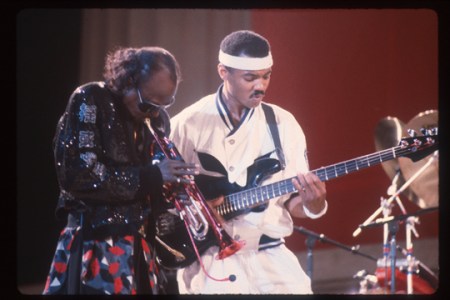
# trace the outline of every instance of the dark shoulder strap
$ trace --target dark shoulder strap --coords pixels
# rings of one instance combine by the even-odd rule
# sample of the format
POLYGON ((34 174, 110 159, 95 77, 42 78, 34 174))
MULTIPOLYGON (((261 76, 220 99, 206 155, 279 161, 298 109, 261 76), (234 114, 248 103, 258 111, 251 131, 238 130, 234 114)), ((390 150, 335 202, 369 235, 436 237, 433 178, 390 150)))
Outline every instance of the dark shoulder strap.
POLYGON ((281 169, 285 169, 285 159, 284 154, 282 149, 277 126, 273 109, 269 105, 262 103, 262 107, 264 111, 266 119, 266 120, 269 126, 275 146, 275 148, 281 164, 281 169))

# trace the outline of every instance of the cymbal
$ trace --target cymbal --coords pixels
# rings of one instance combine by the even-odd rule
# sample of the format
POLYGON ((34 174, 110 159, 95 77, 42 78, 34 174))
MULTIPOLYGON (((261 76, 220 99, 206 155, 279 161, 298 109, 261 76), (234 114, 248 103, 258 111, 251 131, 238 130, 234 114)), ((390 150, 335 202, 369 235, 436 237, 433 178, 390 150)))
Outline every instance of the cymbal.
MULTIPOLYGON (((411 183, 409 187, 418 197, 415 201, 412 201, 421 208, 437 207, 439 204, 439 195, 438 191, 439 183, 439 161, 438 152, 435 154, 431 154, 421 160, 414 162, 408 158, 404 157, 399 157, 399 166, 404 177, 407 181, 423 168, 425 168, 411 183), (430 164, 426 167, 424 166, 430 164)), ((428 110, 418 114, 409 121, 403 129, 403 135, 408 136, 407 130, 411 129, 420 134, 422 128, 427 129, 438 127, 438 110, 428 110)))
MULTIPOLYGON (((380 151, 397 146, 398 146, 402 138, 405 124, 399 119, 391 116, 387 116, 379 121, 375 129, 375 147, 377 151, 380 151)), ((406 182, 402 174, 400 168, 398 159, 394 159, 381 163, 382 167, 390 179, 393 180, 396 175, 397 177, 396 181, 397 187, 396 191, 406 182)), ((416 202, 418 197, 408 187, 401 193, 405 196, 411 201, 416 202)))
MULTIPOLYGON (((398 145, 402 137, 404 124, 402 121, 395 117, 388 116, 380 120, 377 125, 375 129, 375 147, 377 151, 379 151, 394 147, 398 145)), ((394 159, 382 163, 382 167, 391 179, 393 178, 399 169, 398 161, 394 159)))

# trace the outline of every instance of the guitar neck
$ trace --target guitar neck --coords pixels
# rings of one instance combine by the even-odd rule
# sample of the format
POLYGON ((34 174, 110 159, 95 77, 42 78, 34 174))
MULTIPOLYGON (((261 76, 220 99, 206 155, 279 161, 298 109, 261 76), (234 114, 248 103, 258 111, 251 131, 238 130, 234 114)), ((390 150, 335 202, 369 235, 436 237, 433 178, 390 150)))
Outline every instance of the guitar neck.
POLYGON ((325 167, 324 167, 311 171, 318 176, 321 181, 326 181, 345 175, 373 166, 377 165, 383 162, 391 160, 399 156, 402 156, 402 147, 399 146, 356 158, 351 160, 346 161, 325 167))
MULTIPOLYGON (((253 207, 260 205, 273 198, 294 192, 297 192, 297 190, 292 182, 293 177, 273 183, 252 188, 226 196, 223 204, 218 207, 218 213, 224 216, 230 213, 253 207)), ((399 146, 381 151, 353 159, 317 169, 310 172, 317 175, 321 181, 327 181, 345 175, 370 167, 395 158, 399 156, 403 156, 403 151, 408 151, 399 146)))

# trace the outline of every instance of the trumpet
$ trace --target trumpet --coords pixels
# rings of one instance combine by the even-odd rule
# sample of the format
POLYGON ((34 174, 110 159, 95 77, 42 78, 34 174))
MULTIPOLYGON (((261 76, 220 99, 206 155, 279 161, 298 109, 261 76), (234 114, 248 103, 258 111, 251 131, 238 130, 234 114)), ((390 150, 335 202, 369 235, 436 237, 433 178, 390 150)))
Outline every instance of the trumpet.
MULTIPOLYGON (((198 241, 204 240, 211 229, 217 241, 219 248, 218 259, 223 259, 234 254, 242 248, 244 241, 237 241, 231 238, 224 229, 219 221, 215 218, 211 209, 208 205, 203 195, 193 180, 190 180, 190 183, 184 183, 180 182, 174 183, 167 183, 163 185, 163 195, 167 201, 174 205, 180 217, 183 221, 191 239, 194 249, 197 249, 194 239, 198 241)), ((164 158, 182 161, 184 160, 172 141, 171 141, 159 131, 152 128, 149 119, 146 119, 145 123, 154 137, 155 142, 159 147, 164 158)))

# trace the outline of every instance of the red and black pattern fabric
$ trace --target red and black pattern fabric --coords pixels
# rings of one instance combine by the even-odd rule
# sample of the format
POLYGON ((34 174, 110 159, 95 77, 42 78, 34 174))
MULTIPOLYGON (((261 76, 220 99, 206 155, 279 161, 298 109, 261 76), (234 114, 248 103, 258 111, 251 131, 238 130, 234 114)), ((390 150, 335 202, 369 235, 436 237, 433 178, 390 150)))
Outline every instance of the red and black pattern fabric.
POLYGON ((80 227, 72 228, 66 227, 61 231, 54 257, 51 265, 49 274, 47 278, 44 290, 44 294, 51 294, 58 291, 67 278, 67 268, 69 261, 71 251, 71 247, 76 234, 79 232, 80 227))
MULTIPOLYGON (((155 262, 155 258, 150 246, 144 238, 138 235, 124 235, 126 236, 110 237, 100 240, 90 239, 80 242, 81 251, 81 263, 79 276, 80 288, 78 292, 82 294, 90 293, 95 294, 125 294, 132 295, 137 294, 138 285, 136 256, 142 255, 144 264, 148 275, 147 279, 149 283, 140 283, 149 287, 149 293, 157 294, 158 290, 157 281, 157 275, 158 271, 155 262), (137 249, 141 249, 142 253, 134 253, 135 249, 135 238, 140 245, 137 249)), ((76 237, 81 233, 80 227, 73 228, 67 227, 61 232, 57 245, 57 247, 49 272, 43 294, 45 295, 54 294, 67 294, 68 280, 70 271, 68 267, 71 256, 75 251, 73 245, 76 237)))

